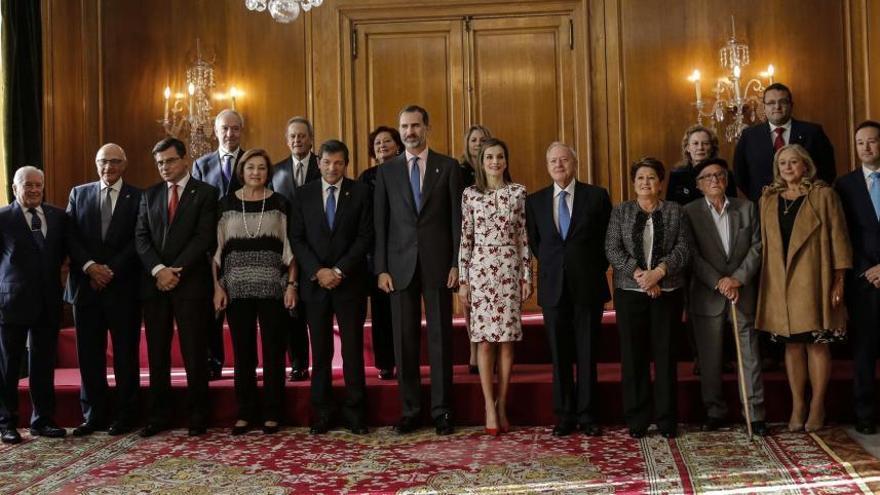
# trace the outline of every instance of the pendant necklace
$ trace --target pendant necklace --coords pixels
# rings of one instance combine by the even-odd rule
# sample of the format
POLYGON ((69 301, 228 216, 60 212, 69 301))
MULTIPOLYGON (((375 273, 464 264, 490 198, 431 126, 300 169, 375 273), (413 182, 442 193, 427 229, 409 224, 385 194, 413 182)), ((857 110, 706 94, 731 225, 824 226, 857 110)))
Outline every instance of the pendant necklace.
MULTIPOLYGON (((246 217, 245 202, 244 197, 242 200, 242 221, 244 225, 245 232, 248 238, 252 239, 258 236, 261 230, 265 209, 267 195, 264 189, 261 209, 259 217, 257 229, 255 233, 251 234, 249 230, 246 217)), ((244 192, 242 190, 242 196, 244 196, 244 192)))

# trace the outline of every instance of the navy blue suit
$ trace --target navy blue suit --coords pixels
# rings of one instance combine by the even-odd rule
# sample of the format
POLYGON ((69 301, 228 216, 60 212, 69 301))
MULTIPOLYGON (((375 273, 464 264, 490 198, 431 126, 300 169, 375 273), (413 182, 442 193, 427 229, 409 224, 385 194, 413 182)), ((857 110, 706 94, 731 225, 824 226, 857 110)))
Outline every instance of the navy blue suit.
POLYGON ((107 331, 111 333, 113 349, 113 363, 116 386, 115 417, 122 423, 130 425, 135 421, 137 414, 137 398, 139 386, 139 347, 141 320, 141 309, 139 297, 142 265, 135 249, 134 235, 141 195, 141 190, 123 182, 117 196, 109 227, 103 240, 101 230, 102 183, 99 181, 75 187, 71 190, 67 210, 68 218, 68 240, 71 262, 65 301, 72 304, 77 334, 77 351, 82 381, 80 400, 85 422, 99 427, 107 424, 107 388, 106 363, 107 331), (109 266, 114 278, 104 289, 96 290, 90 284, 91 279, 82 269, 88 261, 109 266))
MULTIPOLYGON (((769 122, 764 122, 748 128, 743 131, 734 153, 734 169, 737 185, 750 200, 757 201, 760 197, 762 188, 773 181, 773 160, 775 153, 769 122)), ((788 144, 800 144, 807 150, 815 164, 819 178, 830 184, 836 175, 833 147, 820 125, 813 123, 791 119, 791 126, 788 144)))
POLYGON ((846 275, 845 297, 850 318, 850 340, 853 347, 855 413, 858 421, 875 423, 875 364, 880 352, 880 291, 861 276, 867 269, 880 264, 880 226, 870 197, 862 167, 839 178, 835 186, 846 216, 853 253, 853 267, 846 275))
MULTIPOLYGON (((288 334, 288 347, 291 365, 294 370, 307 370, 309 366, 309 336, 306 323, 308 318, 303 311, 308 312, 307 308, 300 308, 294 317, 289 317, 288 324, 290 330, 288 334)), ((298 188, 294 182, 293 158, 289 156, 284 160, 274 165, 272 179, 270 186, 271 190, 282 194, 292 206, 297 199, 298 188)), ((317 157, 311 152, 305 175, 304 185, 321 178, 317 157)), ((291 232, 293 227, 292 220, 288 225, 291 232)), ((302 272, 302 267, 298 262, 298 270, 302 272)))
POLYGON ((20 203, 15 202, 0 209, 0 428, 16 428, 18 421, 18 390, 19 374, 26 344, 30 334, 29 384, 33 408, 30 424, 35 428, 51 424, 54 411, 54 373, 62 300, 60 272, 67 251, 66 240, 67 218, 63 210, 47 204, 42 204, 46 225, 46 235, 42 249, 35 239, 20 203))
MULTIPOLYGON (((240 189, 241 185, 235 173, 235 168, 245 151, 240 147, 232 161, 230 172, 231 176, 228 183, 223 176, 221 156, 218 149, 206 154, 194 161, 192 168, 192 177, 216 188, 218 195, 218 201, 228 194, 240 189)), ((223 326, 225 317, 225 310, 216 314, 208 336, 208 360, 210 364, 217 371, 221 370, 225 359, 223 326)))

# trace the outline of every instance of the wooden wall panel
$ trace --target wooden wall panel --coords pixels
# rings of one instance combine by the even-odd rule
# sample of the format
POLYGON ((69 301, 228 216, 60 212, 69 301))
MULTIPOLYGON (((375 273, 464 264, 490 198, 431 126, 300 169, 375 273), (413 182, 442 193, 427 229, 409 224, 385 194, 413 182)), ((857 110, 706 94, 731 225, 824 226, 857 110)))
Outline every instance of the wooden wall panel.
POLYGON ((865 14, 866 20, 860 27, 867 37, 866 50, 864 57, 867 67, 867 79, 865 87, 868 93, 867 104, 868 111, 866 117, 876 120, 880 120, 880 28, 880 2, 868 0, 865 3, 866 10, 865 14))

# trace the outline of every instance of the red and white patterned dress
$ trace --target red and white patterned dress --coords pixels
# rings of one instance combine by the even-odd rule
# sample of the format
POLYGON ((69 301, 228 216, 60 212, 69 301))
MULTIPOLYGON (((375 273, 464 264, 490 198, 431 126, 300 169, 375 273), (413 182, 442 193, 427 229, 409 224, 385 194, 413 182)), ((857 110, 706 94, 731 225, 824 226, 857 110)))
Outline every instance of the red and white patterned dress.
POLYGON ((530 254, 527 239, 525 210, 526 188, 518 184, 508 184, 498 189, 481 194, 473 185, 464 191, 462 199, 462 232, 459 257, 459 272, 461 283, 469 284, 471 301, 470 316, 470 338, 472 342, 501 342, 518 341, 522 339, 521 318, 521 283, 531 283, 530 254))

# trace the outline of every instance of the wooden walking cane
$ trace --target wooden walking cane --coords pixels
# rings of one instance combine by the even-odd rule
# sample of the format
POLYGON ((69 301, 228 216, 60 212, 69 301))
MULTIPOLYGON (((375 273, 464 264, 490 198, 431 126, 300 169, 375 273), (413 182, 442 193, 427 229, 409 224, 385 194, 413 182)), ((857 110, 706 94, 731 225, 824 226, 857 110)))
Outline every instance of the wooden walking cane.
POLYGON ((750 441, 754 440, 752 428, 750 405, 749 398, 747 393, 743 363, 741 346, 739 338, 739 333, 737 316, 736 311, 736 304, 731 300, 730 307, 736 352, 738 376, 740 388, 745 414, 745 418, 748 436, 750 441))

